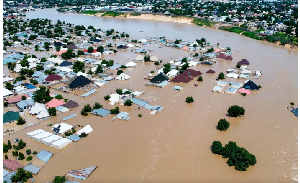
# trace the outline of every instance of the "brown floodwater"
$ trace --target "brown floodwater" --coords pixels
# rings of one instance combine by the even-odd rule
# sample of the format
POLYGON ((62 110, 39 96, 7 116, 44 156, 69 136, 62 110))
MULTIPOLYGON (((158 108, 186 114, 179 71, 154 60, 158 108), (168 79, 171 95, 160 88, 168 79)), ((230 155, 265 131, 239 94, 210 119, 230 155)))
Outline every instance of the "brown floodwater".
MULTIPOLYGON (((137 68, 128 68, 123 72, 132 77, 126 81, 112 81, 97 90, 95 94, 83 99, 73 93, 67 94, 51 89, 51 93, 61 93, 64 97, 79 102, 80 106, 49 120, 5 137, 4 141, 18 137, 25 139, 27 146, 34 150, 46 149, 56 154, 35 177, 36 182, 45 182, 53 180, 54 176, 63 175, 71 170, 94 166, 99 166, 88 179, 80 182, 293 182, 298 179, 298 172, 297 142, 298 126, 297 119, 291 112, 286 109, 290 102, 298 102, 298 68, 298 50, 292 50, 276 45, 254 40, 235 34, 218 30, 191 25, 147 20, 139 20, 97 17, 73 14, 59 14, 53 9, 45 9, 27 13, 27 18, 41 18, 58 19, 75 24, 92 25, 96 27, 106 29, 113 28, 119 31, 128 32, 133 39, 141 39, 148 36, 158 36, 165 35, 169 39, 182 39, 190 41, 204 37, 210 42, 222 46, 229 46, 233 51, 233 61, 219 61, 213 66, 207 66, 199 65, 193 68, 202 72, 204 81, 200 84, 195 79, 187 84, 177 84, 171 83, 163 88, 144 86, 148 81, 143 78, 152 70, 156 70, 157 66, 152 63, 137 63, 137 68), (120 110, 128 112, 131 118, 127 121, 119 120, 112 121, 113 114, 102 118, 90 114, 86 117, 81 116, 80 112, 84 104, 93 104, 98 101, 107 109, 115 108, 102 99, 107 94, 114 93, 116 88, 126 88, 146 93, 138 97, 149 101, 154 105, 164 106, 164 110, 152 116, 149 110, 142 108, 139 111, 136 105, 130 107, 120 106, 120 110), (251 60, 249 68, 262 71, 263 75, 260 79, 253 80, 262 87, 259 91, 255 91, 245 97, 239 94, 213 93, 212 89, 216 83, 215 80, 219 72, 224 72, 231 67, 236 65, 237 61, 244 58, 251 60), (74 113, 78 115, 66 122, 72 125, 85 125, 90 124, 94 130, 85 138, 77 142, 72 143, 60 151, 34 141, 26 137, 26 133, 40 128, 51 131, 47 124, 57 124, 65 117, 74 113), (210 151, 211 143, 217 139, 224 144, 234 140, 239 146, 244 147, 257 158, 257 164, 249 168, 247 172, 239 172, 226 164, 226 160, 210 151), (227 108, 232 105, 244 106, 246 112, 243 117, 231 118, 226 116, 227 108), (220 118, 226 118, 231 124, 229 130, 222 132, 215 129, 220 118), (184 99, 188 96, 193 96, 195 102, 191 104, 186 104, 184 99), (217 72, 213 76, 204 73, 211 68, 217 72), (184 86, 182 91, 177 91, 172 88, 176 85, 184 86), (197 82, 198 87, 191 86, 197 82), (144 117, 138 118, 140 112, 144 117)), ((189 56, 189 52, 165 47, 160 49, 156 43, 155 46, 144 46, 155 50, 149 53, 167 61, 189 56)), ((138 55, 129 51, 121 51, 116 54, 103 56, 107 59, 112 59, 124 65, 138 55)), ((246 79, 230 79, 230 81, 244 82, 246 79)))

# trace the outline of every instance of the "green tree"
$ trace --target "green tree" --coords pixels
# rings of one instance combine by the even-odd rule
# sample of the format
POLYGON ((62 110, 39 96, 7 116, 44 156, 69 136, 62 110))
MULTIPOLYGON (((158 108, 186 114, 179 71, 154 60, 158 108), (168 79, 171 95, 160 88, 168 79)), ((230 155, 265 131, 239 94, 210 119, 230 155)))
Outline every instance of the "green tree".
POLYGON ((22 96, 22 100, 26 100, 26 96, 22 96))
POLYGON ((93 107, 93 111, 95 109, 99 109, 103 107, 100 103, 96 102, 95 103, 93 107))
POLYGON ((9 158, 7 157, 9 156, 5 155, 5 160, 9 158))
POLYGON ((144 57, 144 61, 147 62, 151 61, 150 60, 150 56, 149 55, 145 55, 144 57))
POLYGON ((5 86, 5 88, 9 90, 13 90, 13 85, 11 83, 7 82, 5 86))
POLYGON ((99 46, 98 48, 97 46, 97 51, 100 52, 101 52, 101 55, 104 51, 104 47, 103 46, 99 46))
POLYGON ((61 57, 66 60, 68 60, 75 57, 75 53, 72 53, 74 52, 70 49, 69 48, 66 52, 62 53, 61 57))
POLYGON ((80 72, 78 71, 85 72, 84 67, 85 69, 85 63, 84 62, 76 61, 73 66, 73 71, 76 73, 80 72))
POLYGON ((52 108, 49 108, 48 111, 50 116, 56 116, 56 110, 53 106, 52 108))
POLYGON ((88 134, 87 134, 84 132, 80 134, 79 137, 82 138, 86 137, 88 134))
POLYGON ((96 71, 95 72, 96 74, 101 73, 103 73, 103 69, 101 65, 97 65, 96 71))
POLYGON ((110 95, 108 95, 104 96, 105 101, 106 100, 109 100, 110 99, 110 95))
POLYGON ((119 89, 116 89, 116 93, 120 95, 124 94, 123 93, 123 92, 121 88, 117 88, 119 89))
POLYGON ((25 157, 23 153, 19 152, 18 158, 19 157, 18 159, 21 160, 23 160, 25 157))
POLYGON ((87 112, 91 112, 92 110, 92 106, 91 108, 90 104, 88 104, 84 106, 83 111, 87 112))
POLYGON ((23 168, 18 168, 18 171, 11 177, 11 181, 14 182, 28 182, 26 181, 30 178, 32 178, 32 173, 30 172, 25 171, 23 168))
POLYGON ((24 58, 20 63, 22 67, 29 67, 29 62, 25 56, 24 58))
POLYGON ((21 116, 17 121, 17 125, 22 125, 26 123, 26 122, 21 116))
POLYGON ((200 75, 197 79, 197 81, 203 81, 202 75, 201 77, 200 75))
POLYGON ((63 96, 59 94, 54 97, 59 100, 63 99, 63 96))
POLYGON ((44 87, 46 86, 41 86, 40 85, 39 90, 36 90, 33 95, 33 98, 35 102, 43 103, 48 102, 51 100, 51 97, 49 96, 50 92, 49 88, 44 87))
POLYGON ((166 74, 171 70, 171 64, 169 63, 167 63, 163 65, 163 73, 166 74))
POLYGON ((45 69, 44 68, 42 64, 38 63, 36 66, 36 71, 40 71, 45 69))
POLYGON ((53 183, 64 183, 66 180, 65 176, 55 176, 54 181, 53 179, 53 183))
POLYGON ((186 102, 189 103, 193 103, 194 101, 192 96, 188 96, 186 99, 186 102))
POLYGON ((229 116, 233 117, 237 117, 243 115, 244 115, 245 111, 244 108, 236 105, 229 107, 228 111, 227 111, 229 115, 229 116))
POLYGON ((142 117, 142 114, 138 114, 138 117, 142 117))
POLYGON ((83 50, 78 50, 77 53, 79 55, 84 55, 84 54, 83 50))
POLYGON ((32 156, 28 156, 26 159, 26 161, 31 161, 32 160, 32 156))
POLYGON ((88 53, 92 53, 94 50, 94 48, 92 47, 88 47, 88 53))
POLYGON ((124 103, 125 106, 131 106, 133 102, 130 100, 126 100, 124 103))
POLYGON ((117 73, 117 75, 121 75, 119 74, 123 73, 123 70, 118 70, 117 73))
POLYGON ((31 153, 31 149, 27 149, 26 152, 27 155, 30 155, 31 153))
POLYGON ((237 68, 239 69, 241 66, 240 64, 237 64, 236 67, 237 68))
POLYGON ((226 119, 220 119, 217 126, 217 129, 221 131, 225 131, 229 128, 230 124, 226 119))
POLYGON ((9 103, 8 102, 4 102, 4 107, 7 107, 9 103))
POLYGON ((10 140, 8 140, 8 144, 7 144, 9 149, 12 149, 12 146, 10 140))
POLYGON ((218 79, 225 79, 225 76, 223 72, 222 72, 218 75, 218 79))
POLYGON ((112 114, 118 114, 119 112, 119 107, 114 108, 116 109, 111 109, 110 112, 112 114))

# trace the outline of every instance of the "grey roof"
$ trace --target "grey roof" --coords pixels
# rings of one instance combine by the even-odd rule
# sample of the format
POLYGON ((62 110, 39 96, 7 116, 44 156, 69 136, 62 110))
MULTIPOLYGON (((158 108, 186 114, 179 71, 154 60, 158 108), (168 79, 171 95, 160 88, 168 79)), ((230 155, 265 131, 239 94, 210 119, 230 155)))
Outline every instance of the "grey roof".
POLYGON ((53 154, 47 151, 43 150, 42 150, 35 156, 38 158, 43 161, 47 163, 49 161, 53 154))
POLYGON ((73 135, 66 137, 69 139, 76 142, 77 141, 81 139, 78 135, 74 134, 73 135))
POLYGON ((137 98, 133 98, 132 101, 133 103, 140 106, 144 106, 145 105, 149 103, 145 101, 137 98))
POLYGON ((17 173, 13 171, 4 177, 3 178, 3 182, 6 181, 6 183, 12 183, 11 178, 14 174, 15 174, 17 173))
POLYGON ((13 58, 9 58, 11 57, 3 59, 3 63, 4 65, 10 62, 13 63, 13 62, 17 62, 17 60, 13 58))
POLYGON ((110 111, 106 109, 100 108, 101 109, 96 109, 91 112, 92 114, 97 115, 104 117, 109 114, 110 114, 110 111))
POLYGON ((157 85, 157 86, 162 87, 166 86, 166 85, 170 83, 168 81, 164 81, 158 84, 157 85))
POLYGON ((29 164, 27 165, 23 168, 23 169, 34 174, 37 174, 40 170, 42 168, 39 168, 33 165, 29 164))
POLYGON ((81 182, 73 181, 65 181, 65 183, 79 183, 81 182))
POLYGON ((17 106, 21 109, 23 109, 28 106, 32 106, 34 103, 33 99, 25 99, 27 100, 23 100, 17 103, 17 106))
POLYGON ((3 170, 3 177, 4 177, 10 173, 10 172, 4 169, 3 170))
POLYGON ((113 79, 113 77, 110 76, 102 78, 107 81, 109 81, 113 79))

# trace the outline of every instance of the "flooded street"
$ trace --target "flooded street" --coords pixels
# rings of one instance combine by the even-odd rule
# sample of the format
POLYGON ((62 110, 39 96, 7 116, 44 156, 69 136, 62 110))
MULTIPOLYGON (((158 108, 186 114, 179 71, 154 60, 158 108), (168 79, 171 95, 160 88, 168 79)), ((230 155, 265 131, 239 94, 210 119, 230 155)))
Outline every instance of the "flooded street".
MULTIPOLYGON (((46 18, 54 20, 59 19, 68 23, 90 25, 103 29, 113 29, 130 34, 130 39, 140 39, 151 36, 167 36, 167 39, 181 39, 189 41, 204 38, 211 43, 222 46, 229 46, 232 50, 233 61, 224 61, 220 60, 213 66, 198 65, 190 68, 203 72, 203 83, 198 83, 195 77, 192 82, 185 84, 179 84, 171 83, 163 88, 145 86, 148 80, 143 79, 149 72, 158 68, 152 63, 137 63, 137 68, 128 68, 123 71, 131 77, 128 81, 112 81, 97 90, 95 94, 83 99, 71 93, 67 94, 54 90, 50 92, 56 94, 62 94, 64 98, 72 99, 80 104, 80 106, 56 117, 39 124, 5 137, 4 141, 18 137, 24 139, 28 146, 35 150, 45 149, 55 154, 38 175, 34 177, 36 182, 45 182, 53 180, 54 176, 63 175, 72 170, 84 168, 90 166, 99 166, 85 182, 273 182, 295 182, 298 178, 297 170, 298 164, 297 150, 298 146, 297 142, 298 128, 297 118, 286 108, 290 102, 298 102, 298 51, 287 49, 281 46, 254 40, 232 33, 193 25, 145 20, 113 18, 105 18, 73 14, 60 14, 54 9, 45 9, 27 13, 27 18, 46 18), (102 98, 108 94, 115 93, 116 88, 129 89, 146 92, 138 98, 149 101, 151 105, 158 105, 165 108, 160 112, 152 116, 149 110, 134 105, 130 107, 120 106, 120 111, 128 112, 131 118, 127 121, 121 120, 112 121, 113 115, 102 117, 90 114, 86 117, 79 115, 84 104, 101 103, 105 109, 115 108, 102 98), (262 71, 263 77, 252 81, 263 87, 258 91, 254 91, 245 97, 239 94, 213 93, 212 89, 216 84, 215 80, 219 72, 225 72, 243 58, 249 59, 251 63, 248 68, 262 71), (50 132, 51 128, 46 125, 60 123, 63 118, 76 112, 77 116, 65 122, 72 125, 90 125, 95 130, 80 141, 72 143, 59 151, 27 138, 26 133, 40 128, 50 132), (232 140, 256 156, 257 164, 244 172, 240 172, 225 164, 227 160, 211 152, 210 147, 214 140, 222 141, 223 146, 232 140), (231 105, 238 105, 245 108, 245 116, 237 118, 226 117, 227 110, 231 105), (216 125, 221 118, 226 118, 231 124, 229 129, 225 132, 216 130, 216 125), (184 103, 187 96, 193 96, 195 102, 191 104, 184 103), (211 68, 217 72, 212 75, 204 73, 211 68), (176 85, 183 86, 183 90, 177 91, 172 88, 176 85), (138 118, 140 112, 144 117, 138 118), (193 87, 196 82, 199 86, 193 87)), ((156 45, 143 47, 155 49, 149 55, 155 55, 166 62, 186 56, 190 56, 190 52, 166 47, 160 48, 156 45)), ((118 53, 104 56, 106 60, 112 59, 117 63, 126 64, 138 55, 129 51, 119 51, 118 53)), ((246 79, 229 79, 233 81, 244 82, 246 79)))

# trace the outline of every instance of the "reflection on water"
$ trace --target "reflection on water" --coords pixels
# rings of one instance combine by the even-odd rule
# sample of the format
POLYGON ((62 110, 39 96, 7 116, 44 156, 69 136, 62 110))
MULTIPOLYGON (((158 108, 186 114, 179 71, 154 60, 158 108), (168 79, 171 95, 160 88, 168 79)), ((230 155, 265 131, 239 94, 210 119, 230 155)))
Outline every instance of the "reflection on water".
MULTIPOLYGON (((152 63, 138 63, 136 68, 131 68, 123 71, 132 78, 127 81, 112 81, 99 89, 97 93, 85 99, 80 98, 71 93, 62 96, 84 104, 99 102, 107 109, 114 108, 102 99, 107 94, 114 92, 116 88, 128 88, 146 93, 140 97, 154 104, 165 107, 163 111, 155 115, 150 115, 148 110, 144 109, 138 110, 136 105, 130 107, 120 106, 121 111, 129 112, 131 117, 130 121, 112 120, 113 115, 109 115, 103 118, 92 115, 86 117, 80 116, 80 107, 60 115, 53 120, 29 128, 4 139, 24 138, 31 149, 45 149, 53 152, 57 151, 33 141, 25 137, 26 132, 39 128, 50 130, 46 125, 58 123, 63 118, 76 112, 76 117, 67 122, 72 125, 85 125, 90 124, 94 130, 88 137, 70 145, 57 153, 36 177, 38 181, 45 182, 51 180, 53 176, 62 175, 71 170, 97 165, 98 168, 85 182, 225 182, 285 182, 297 180, 297 118, 285 109, 291 101, 298 101, 297 92, 297 51, 289 50, 279 46, 257 41, 231 33, 190 25, 162 22, 120 19, 116 18, 105 18, 71 14, 59 14, 53 9, 46 9, 28 13, 27 18, 41 18, 58 19, 75 24, 92 25, 99 28, 107 29, 112 28, 116 30, 128 32, 133 39, 141 39, 147 36, 157 36, 166 35, 168 39, 175 39, 194 40, 204 37, 212 43, 220 43, 220 46, 229 46, 233 51, 233 61, 219 61, 215 66, 198 66, 194 68, 204 73, 211 67, 216 71, 215 75, 203 75, 204 82, 200 84, 194 79, 191 83, 178 85, 185 87, 182 91, 175 91, 172 83, 163 88, 146 87, 144 77, 152 70, 156 70, 157 66, 152 63), (236 65, 237 60, 244 58, 251 60, 250 69, 261 70, 263 74, 262 78, 254 81, 263 88, 245 97, 238 95, 211 93, 218 73, 236 65), (225 160, 211 153, 210 146, 214 140, 219 140, 224 144, 234 140, 240 146, 244 147, 256 156, 258 163, 246 172, 239 172, 228 166, 225 160), (236 118, 225 117, 228 106, 237 104, 244 107, 246 112, 244 117, 236 118), (220 118, 226 118, 231 124, 228 131, 222 132, 216 130, 216 124, 220 118), (185 104, 185 96, 192 96, 195 100, 194 104, 185 104), (140 112, 144 117, 137 117, 140 112), (193 87, 196 82, 199 86, 193 87)), ((155 55, 166 61, 190 55, 186 52, 170 48, 159 49, 154 46, 154 51, 149 55, 155 55)), ((124 64, 137 55, 135 53, 123 51, 117 54, 105 56, 105 59, 112 59, 119 63, 124 64)), ((239 83, 246 80, 238 79, 239 83)), ((55 93, 59 91, 50 91, 55 93)))

